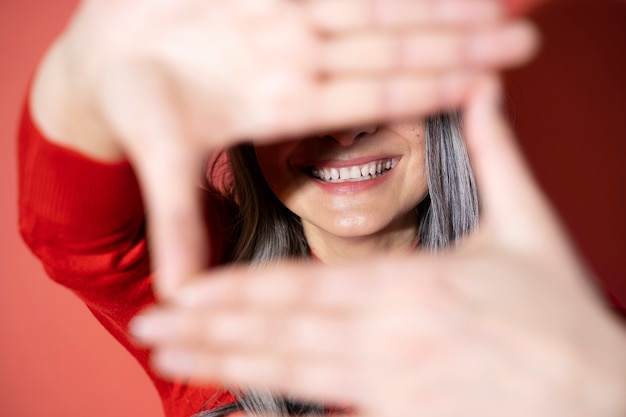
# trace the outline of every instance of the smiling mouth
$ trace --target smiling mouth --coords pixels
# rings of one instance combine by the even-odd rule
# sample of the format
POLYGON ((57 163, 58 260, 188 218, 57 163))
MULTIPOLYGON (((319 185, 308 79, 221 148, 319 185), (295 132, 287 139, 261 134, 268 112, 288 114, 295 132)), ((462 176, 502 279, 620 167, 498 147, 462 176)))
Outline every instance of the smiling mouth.
POLYGON ((395 159, 389 158, 365 164, 352 166, 340 167, 311 167, 310 171, 310 175, 324 182, 334 183, 351 182, 365 181, 377 178, 385 174, 395 167, 396 163, 395 159))

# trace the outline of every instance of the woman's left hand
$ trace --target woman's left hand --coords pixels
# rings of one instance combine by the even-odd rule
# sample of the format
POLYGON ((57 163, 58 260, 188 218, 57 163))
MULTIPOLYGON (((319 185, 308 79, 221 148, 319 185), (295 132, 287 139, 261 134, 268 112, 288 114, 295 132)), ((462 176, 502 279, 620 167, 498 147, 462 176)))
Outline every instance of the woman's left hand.
POLYGON ((589 284, 586 272, 516 148, 511 132, 497 107, 497 83, 486 79, 471 97, 466 114, 467 139, 482 198, 483 216, 479 232, 448 254, 381 259, 332 267, 307 264, 288 264, 253 270, 228 269, 202 277, 179 291, 177 305, 161 306, 140 316, 131 327, 140 342, 154 349, 154 364, 165 376, 183 376, 247 386, 260 386, 307 399, 356 406, 361 414, 380 417, 429 416, 623 416, 626 412, 626 340, 623 328, 613 319, 589 284))

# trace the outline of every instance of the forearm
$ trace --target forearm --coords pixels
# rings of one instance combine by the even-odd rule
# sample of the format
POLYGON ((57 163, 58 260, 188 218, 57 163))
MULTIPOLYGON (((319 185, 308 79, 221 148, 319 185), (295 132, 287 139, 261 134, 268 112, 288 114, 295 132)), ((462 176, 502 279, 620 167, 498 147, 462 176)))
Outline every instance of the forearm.
POLYGON ((66 37, 61 37, 49 49, 36 72, 32 87, 30 99, 32 116, 35 123, 49 141, 73 150, 100 161, 114 161, 122 159, 124 155, 122 148, 113 138, 100 119, 96 106, 89 99, 79 74, 75 73, 68 49, 68 41, 66 37))

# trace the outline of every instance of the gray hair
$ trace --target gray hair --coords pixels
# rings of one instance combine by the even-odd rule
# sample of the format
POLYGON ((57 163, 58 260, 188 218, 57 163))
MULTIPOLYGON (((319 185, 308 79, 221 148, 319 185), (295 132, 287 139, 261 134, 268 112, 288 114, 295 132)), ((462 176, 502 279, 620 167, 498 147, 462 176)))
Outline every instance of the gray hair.
MULTIPOLYGON (((434 115, 426 119, 425 128, 426 143, 425 162, 429 193, 416 207, 419 220, 419 248, 435 252, 457 244, 460 239, 477 227, 479 216, 478 197, 469 159, 463 139, 460 112, 434 115)), ((304 258, 310 256, 300 219, 281 203, 264 180, 252 145, 244 143, 227 151, 228 170, 229 174, 225 186, 229 199, 237 209, 235 227, 238 238, 230 262, 260 265, 283 259, 304 258)), ((238 410, 243 410, 250 414, 276 416, 312 414, 324 414, 324 406, 305 404, 282 397, 269 392, 255 389, 244 392, 232 390, 239 403, 201 412, 193 417, 222 417, 238 410), (300 404, 300 408, 293 406, 300 404)))
POLYGON ((320 416, 328 413, 328 408, 322 405, 311 403, 276 395, 268 390, 264 390, 258 389, 246 391, 230 388, 229 391, 233 394, 237 401, 232 403, 196 413, 191 417, 224 417, 235 412, 243 411, 250 416, 277 417, 292 416, 320 416))
MULTIPOLYGON (((462 136, 461 118, 458 112, 447 114, 439 114, 427 118, 425 125, 426 144, 425 161, 429 192, 427 197, 416 207, 419 217, 419 247, 435 251, 448 247, 475 228, 478 222, 478 198, 469 160, 462 136)), ((275 260, 308 257, 308 249, 300 219, 281 203, 264 180, 252 145, 244 143, 227 151, 230 177, 227 186, 230 198, 238 206, 236 222, 238 237, 232 258, 233 262, 264 264, 275 260)))

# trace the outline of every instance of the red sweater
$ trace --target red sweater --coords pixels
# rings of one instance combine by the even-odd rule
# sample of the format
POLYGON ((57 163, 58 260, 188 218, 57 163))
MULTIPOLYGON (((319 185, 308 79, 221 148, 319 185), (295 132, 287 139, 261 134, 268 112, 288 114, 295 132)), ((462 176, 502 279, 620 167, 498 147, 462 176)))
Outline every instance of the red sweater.
MULTIPOLYGON (((153 372, 149 365, 149 352, 134 345, 127 331, 129 321, 135 314, 155 302, 146 240, 144 212, 139 188, 132 169, 127 162, 108 164, 97 162, 76 152, 60 147, 46 140, 33 122, 27 104, 24 109, 19 136, 19 183, 20 228, 23 238, 34 253, 41 259, 49 276, 57 282, 69 288, 81 298, 99 321, 139 362, 155 384, 168 417, 188 417, 206 407, 211 408, 234 401, 232 395, 220 386, 192 386, 182 382, 167 382, 153 372)), ((230 216, 219 198, 207 198, 207 223, 211 232, 212 264, 219 264, 224 238, 224 216, 230 216)))

